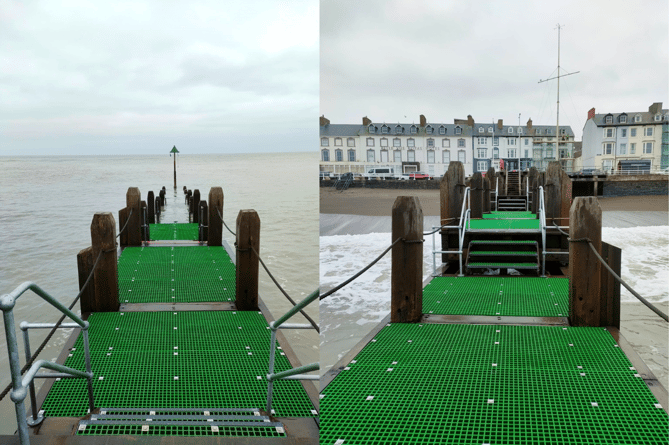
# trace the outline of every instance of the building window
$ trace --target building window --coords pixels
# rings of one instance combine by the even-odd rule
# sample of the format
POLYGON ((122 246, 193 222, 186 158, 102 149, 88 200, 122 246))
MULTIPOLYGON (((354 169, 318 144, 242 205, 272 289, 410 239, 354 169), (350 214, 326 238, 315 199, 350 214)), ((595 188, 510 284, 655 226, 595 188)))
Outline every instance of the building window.
POLYGON ((388 150, 384 149, 383 148, 380 152, 380 162, 383 163, 387 163, 389 160, 389 154, 388 150))
POLYGON ((442 125, 439 129, 439 134, 444 135, 446 134, 446 128, 443 126, 442 125))
POLYGON ((337 146, 342 146, 342 139, 338 137, 334 139, 334 145, 337 146))
POLYGON ((634 118, 634 122, 639 123, 637 122, 641 122, 641 115, 636 115, 634 118))
POLYGON ((374 134, 376 132, 376 128, 372 125, 371 124, 368 128, 368 130, 370 134, 374 134))
POLYGON ((446 138, 442 139, 442 148, 450 148, 450 140, 446 138))
POLYGON ((478 130, 479 133, 484 133, 484 129, 483 127, 479 127, 478 130))
POLYGON ((431 134, 433 133, 433 129, 429 124, 426 128, 426 132, 427 134, 431 134))
POLYGON ((407 161, 410 162, 415 162, 415 150, 408 150, 407 153, 407 161))
POLYGON ((389 126, 388 128, 385 124, 382 128, 382 133, 384 134, 388 134, 389 130, 389 126))
POLYGON ((427 153, 427 163, 430 164, 434 164, 435 162, 435 151, 433 150, 428 150, 427 153))
POLYGON ((653 127, 645 127, 644 132, 644 136, 653 136, 653 127))
POLYGON ((455 134, 458 135, 462 134, 462 128, 458 126, 456 126, 455 129, 455 134))
POLYGON ((491 125, 489 128, 488 126, 488 131, 489 133, 493 133, 493 128, 491 125))
POLYGON ((393 147, 401 147, 401 139, 399 138, 394 138, 393 141, 393 147))
POLYGON ((603 154, 605 155, 609 155, 613 153, 613 143, 605 143, 604 145, 603 154))
POLYGON ((466 146, 465 141, 465 139, 458 139, 458 147, 460 148, 464 148, 466 146))
POLYGON ((656 114, 654 117, 654 120, 657 121, 661 121, 661 116, 660 114, 656 114))
POLYGON ((604 137, 609 138, 615 137, 614 136, 614 128, 605 128, 605 133, 604 137))
POLYGON ((513 134, 513 128, 511 127, 508 128, 508 133, 511 134, 513 134))
POLYGON ((643 147, 643 153, 646 154, 651 154, 653 150, 653 142, 644 142, 643 147))
POLYGON ((347 137, 347 146, 350 147, 355 147, 355 139, 353 137, 349 137, 348 139, 347 137))
POLYGON ((508 138, 507 141, 507 145, 516 145, 516 138, 508 138))
POLYGON ((621 143, 619 147, 619 154, 621 155, 625 155, 627 152, 627 144, 623 143, 621 143))
POLYGON ((630 137, 636 137, 637 135, 637 130, 636 128, 632 128, 631 130, 630 128, 630 137))
POLYGON ((551 148, 547 149, 546 150, 546 158, 553 158, 553 149, 551 148))
POLYGON ((516 156, 516 150, 514 149, 509 149, 508 152, 508 157, 511 158, 515 158, 516 156))
POLYGON ((495 136, 493 139, 493 146, 498 146, 499 144, 499 137, 495 136))
POLYGON ((627 136, 627 129, 621 129, 621 136, 622 138, 626 138, 627 136))
POLYGON ((517 132, 519 135, 522 134, 523 134, 523 132, 522 128, 519 128, 517 132))
POLYGON ((477 161, 477 170, 478 172, 482 172, 487 170, 487 161, 477 161))
POLYGON ((367 162, 375 162, 375 152, 373 149, 369 149, 368 151, 367 149, 367 162))
POLYGON ((321 146, 329 146, 329 139, 325 137, 321 138, 321 146))
POLYGON ((527 145, 525 146, 529 145, 529 139, 527 138, 525 139, 524 140, 524 145, 527 145))
POLYGON ((415 140, 413 138, 409 138, 407 141, 407 146, 410 147, 415 147, 415 140))
POLYGON ((344 161, 343 160, 343 152, 341 149, 337 149, 336 151, 335 149, 335 161, 340 162, 344 161))
POLYGON ((477 140, 479 145, 485 145, 487 142, 487 138, 485 137, 478 137, 477 140))
POLYGON ((527 148, 524 152, 524 156, 525 158, 529 158, 529 151, 527 148))
POLYGON ((493 151, 493 159, 499 159, 499 148, 494 148, 493 151))
POLYGON ((369 147, 373 147, 375 145, 374 138, 370 138, 372 137, 366 139, 366 145, 369 147))
POLYGON ((383 147, 387 147, 388 145, 388 139, 386 138, 381 138, 380 141, 380 146, 383 147))
POLYGON ((400 150, 396 150, 393 152, 394 162, 399 163, 401 162, 401 152, 400 150))
POLYGON ((608 160, 603 160, 603 168, 605 171, 609 171, 613 169, 613 159, 606 159, 608 160))
POLYGON ((608 124, 612 123, 613 121, 613 116, 611 115, 607 115, 605 118, 605 122, 608 124))
POLYGON ((541 135, 542 133, 541 129, 536 129, 535 133, 537 134, 535 135, 541 135))
POLYGON ((356 160, 356 154, 355 150, 348 150, 348 161, 351 162, 355 162, 356 160))
POLYGON ((325 149, 323 150, 322 151, 322 161, 327 162, 331 161, 330 160, 329 150, 325 149))
POLYGON ((458 161, 464 164, 466 161, 466 154, 464 150, 459 150, 458 153, 458 161))
POLYGON ((450 163, 450 151, 446 150, 442 152, 442 162, 447 165, 450 163))
POLYGON ((410 132, 411 134, 415 134, 417 133, 417 129, 415 125, 412 125, 411 130, 410 128, 410 132))
POLYGON ((636 152, 636 143, 630 143, 630 154, 635 154, 636 152))
POLYGON ((627 116, 625 115, 620 115, 619 118, 619 123, 626 123, 627 121, 627 116))
POLYGON ((479 148, 477 151, 478 158, 487 158, 487 149, 485 148, 479 148))
POLYGON ((403 132, 403 128, 399 125, 395 127, 395 134, 402 134, 403 132))
POLYGON ((434 143, 434 139, 430 138, 428 139, 427 140, 427 147, 432 148, 434 148, 435 144, 434 143))

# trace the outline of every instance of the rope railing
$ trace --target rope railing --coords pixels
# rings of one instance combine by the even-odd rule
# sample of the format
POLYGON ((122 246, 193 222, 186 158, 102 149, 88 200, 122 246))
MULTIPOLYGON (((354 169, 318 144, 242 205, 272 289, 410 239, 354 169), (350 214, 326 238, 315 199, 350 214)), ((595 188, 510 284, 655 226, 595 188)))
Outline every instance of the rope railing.
MULTIPOLYGON (((285 291, 280 285, 273 275, 269 270, 255 248, 251 247, 252 250, 269 276, 277 287, 283 294, 295 307, 297 304, 285 291)), ((304 310, 300 309, 300 313, 307 319, 315 330, 319 333, 321 333, 317 324, 304 310)))
MULTIPOLYGON (((401 241, 407 241, 402 238, 398 238, 385 250, 375 259, 368 265, 353 276, 345 281, 334 288, 319 296, 319 300, 322 300, 336 292, 357 278, 365 272, 375 264, 396 244, 401 241)), ((422 240, 414 240, 418 241, 422 242, 422 240)))
POLYGON ((587 242, 589 246, 598 259, 602 264, 611 274, 621 284, 646 306, 667 322, 669 322, 669 316, 656 307, 651 303, 640 295, 633 289, 615 272, 613 270, 600 255, 590 239, 586 238, 573 239, 569 238, 569 234, 565 232, 558 226, 554 223, 555 228, 562 234, 565 235, 570 243, 575 242, 587 242))
POLYGON ((126 222, 123 227, 116 236, 117 238, 120 236, 127 226, 130 220, 130 216, 132 215, 133 209, 131 208, 127 218, 126 222))
MULTIPOLYGON (((28 362, 24 366, 21 370, 21 374, 25 373, 32 365, 56 331, 59 328, 66 316, 67 315, 63 314, 40 345, 35 351, 28 362)), ((103 253, 107 253, 113 250, 101 250, 95 262, 87 279, 81 289, 79 293, 68 308, 70 311, 78 301, 90 282, 94 274, 96 268, 103 253)), ((0 394, 0 401, 8 394, 12 387, 11 382, 0 394)))
POLYGON ((233 232, 227 225, 223 219, 222 215, 219 209, 217 207, 216 209, 218 214, 221 220, 221 221, 225 227, 232 235, 236 237, 236 233, 233 232))

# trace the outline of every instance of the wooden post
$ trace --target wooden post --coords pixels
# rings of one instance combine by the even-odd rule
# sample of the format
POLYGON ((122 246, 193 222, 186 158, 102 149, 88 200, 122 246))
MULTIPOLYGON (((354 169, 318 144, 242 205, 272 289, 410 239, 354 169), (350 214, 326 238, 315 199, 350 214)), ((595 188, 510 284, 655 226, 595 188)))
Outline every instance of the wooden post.
POLYGON ((156 222, 159 223, 160 221, 161 209, 160 202, 160 198, 158 195, 155 200, 155 206, 156 218, 156 222))
POLYGON ((102 255, 94 272, 95 292, 94 300, 90 308, 91 312, 111 312, 118 311, 120 306, 119 299, 117 264, 116 235, 116 224, 111 212, 99 212, 94 215, 91 225, 92 253, 93 262, 102 251, 102 255))
POLYGON ((490 189, 490 183, 487 177, 483 179, 483 189, 482 212, 485 213, 491 213, 491 207, 490 200, 491 196, 490 189))
POLYGON ((221 187, 211 187, 208 198, 209 206, 208 213, 209 211, 208 220, 208 237, 207 242, 209 246, 222 246, 222 221, 221 216, 223 213, 224 195, 221 187))
POLYGON ((199 211, 200 193, 199 189, 195 189, 193 193, 193 198, 191 204, 191 212, 193 215, 193 223, 199 223, 199 211))
POLYGON ((141 221, 140 228, 140 232, 142 236, 142 241, 149 241, 148 213, 148 209, 146 201, 141 200, 140 205, 140 211, 141 209, 140 216, 141 214, 140 223, 141 221))
POLYGON ((141 227, 140 229, 141 221, 141 195, 139 189, 136 187, 130 187, 127 192, 126 197, 126 205, 131 213, 129 216, 129 222, 126 228, 128 239, 128 246, 141 246, 141 227))
MULTIPOLYGON (((589 246, 587 242, 571 242, 569 252, 569 312, 570 326, 600 326, 601 314, 601 264, 589 246)), ((599 253, 602 249, 601 234, 602 214, 600 206, 596 198, 592 197, 580 197, 575 199, 570 211, 570 238, 574 240, 588 238, 599 253)))
MULTIPOLYGON (((92 270, 96 258, 93 258, 93 250, 91 246, 82 250, 77 255, 78 274, 79 282, 79 290, 81 291, 92 270)), ((82 293, 80 299, 80 306, 82 314, 91 312, 93 305, 95 294, 95 285, 94 278, 91 279, 86 288, 82 293)))
POLYGON ((530 208, 533 214, 537 215, 538 201, 538 188, 537 183, 538 175, 538 171, 535 167, 531 167, 529 171, 528 177, 528 181, 530 189, 531 196, 532 196, 530 204, 530 208))
POLYGON ((119 238, 119 243, 121 247, 128 246, 128 229, 126 224, 128 220, 129 211, 128 206, 124 208, 119 210, 119 229, 120 233, 119 238))
MULTIPOLYGON (((440 183, 440 201, 441 225, 458 225, 462 207, 465 187, 464 186, 464 167, 461 162, 455 161, 450 163, 447 173, 444 175, 440 183)), ((441 232, 442 244, 442 250, 447 250, 451 248, 459 249, 458 233, 457 229, 443 229, 441 232)), ((449 260, 449 255, 458 255, 456 254, 442 254, 442 262, 447 263, 449 260)))
POLYGON ((397 196, 392 209, 392 242, 400 238, 404 239, 393 246, 392 251, 391 284, 391 322, 396 323, 400 322, 409 323, 419 322, 422 316, 422 303, 423 229, 423 212, 418 198, 409 196, 397 196))
POLYGON ((258 280, 259 260, 252 248, 260 254, 259 242, 260 224, 259 216, 255 210, 240 210, 236 222, 236 240, 237 244, 236 263, 236 306, 238 310, 258 310, 258 280))
POLYGON ((484 195, 483 184, 483 179, 480 171, 473 174, 471 181, 471 212, 470 216, 474 219, 481 219, 483 212, 483 199, 484 195))
POLYGON ((559 161, 551 161, 546 171, 546 198, 545 202, 546 208, 546 222, 549 227, 553 227, 553 221, 559 225, 564 225, 564 223, 569 216, 571 192, 571 180, 567 174, 563 171, 559 161))
POLYGON ((186 194, 187 192, 187 187, 185 186, 183 186, 183 193, 186 194))
MULTIPOLYGON (((188 190, 185 199, 185 203, 189 205, 190 206, 190 204, 192 196, 192 190, 188 190)), ((189 208, 189 213, 190 211, 190 207, 189 208)))
POLYGON ((207 201, 201 199, 199 207, 199 221, 202 227, 202 230, 199 236, 199 242, 206 242, 208 239, 208 210, 207 201))
POLYGON ((489 192, 487 198, 488 203, 489 201, 488 208, 488 213, 492 210, 498 210, 495 208, 493 209, 493 205, 491 201, 492 191, 494 191, 496 186, 496 173, 494 167, 491 166, 488 170, 486 174, 486 179, 488 183, 489 192))
MULTIPOLYGON (((613 326, 620 329, 620 284, 605 267, 601 267, 601 297, 600 326, 613 326)), ((602 242, 602 257, 611 268, 620 276, 621 272, 621 249, 608 243, 602 242)))
POLYGON ((165 191, 163 190, 161 190, 159 194, 160 202, 160 206, 163 207, 165 206, 165 191))
POLYGON ((151 224, 155 224, 155 200, 153 191, 149 191, 147 195, 147 203, 148 223, 151 224))

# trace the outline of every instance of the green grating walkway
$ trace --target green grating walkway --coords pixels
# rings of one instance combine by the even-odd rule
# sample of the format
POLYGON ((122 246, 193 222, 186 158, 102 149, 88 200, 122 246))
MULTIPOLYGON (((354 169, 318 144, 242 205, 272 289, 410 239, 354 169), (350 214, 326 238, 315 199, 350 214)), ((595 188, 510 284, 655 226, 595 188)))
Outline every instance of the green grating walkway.
MULTIPOLYGON (((95 313, 90 316, 90 342, 94 380, 95 405, 99 407, 124 408, 260 408, 265 407, 267 392, 266 374, 268 370, 270 330, 262 314, 258 312, 224 311, 202 312, 149 312, 95 313)), ((88 406, 85 381, 80 379, 62 379, 55 382, 42 407, 48 417, 77 417, 86 415, 88 406)), ((314 417, 313 406, 299 381, 282 381, 275 384, 273 406, 277 416, 288 417, 314 417)), ((80 336, 64 365, 84 370, 84 352, 80 336)), ((290 369, 290 364, 279 347, 276 365, 278 371, 290 369)), ((174 430, 174 434, 199 434, 196 426, 174 430)), ((210 429, 205 428, 202 433, 211 434, 210 429)), ((165 434, 156 429, 154 434, 165 434)), ((86 433, 95 433, 94 428, 86 433)))
POLYGON ((570 328, 555 326, 513 326, 434 324, 392 324, 383 328, 321 393, 321 444, 337 445, 390 443, 405 444, 443 443, 448 444, 666 444, 669 438, 667 415, 606 330, 601 328, 570 328))
POLYGON ((477 230, 540 230, 540 221, 537 219, 497 219, 485 218, 483 219, 474 219, 470 220, 470 224, 468 229, 477 230))
POLYGON ((223 247, 194 246, 180 247, 152 247, 131 247, 124 249, 118 263, 119 297, 121 303, 166 303, 219 302, 235 301, 235 267, 226 251, 223 247))
POLYGON ((568 278, 512 277, 471 277, 464 277, 434 277, 423 290, 423 313, 430 314, 500 316, 555 317, 568 316, 568 278))
POLYGON ((149 224, 150 238, 152 240, 187 240, 198 241, 198 223, 172 223, 170 224, 149 224))

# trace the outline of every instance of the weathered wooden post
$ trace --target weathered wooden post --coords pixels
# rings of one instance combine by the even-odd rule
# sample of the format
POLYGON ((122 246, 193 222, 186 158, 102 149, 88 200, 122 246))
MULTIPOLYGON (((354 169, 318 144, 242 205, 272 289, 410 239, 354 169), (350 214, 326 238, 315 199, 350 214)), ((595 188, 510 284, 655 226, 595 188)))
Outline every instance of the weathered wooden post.
MULTIPOLYGON (((450 163, 447 173, 444 175, 440 183, 440 201, 441 225, 458 225, 462 206, 465 188, 464 183, 464 167, 461 162, 455 161, 450 163)), ((454 247, 459 248, 458 232, 457 229, 442 229, 441 233, 442 241, 442 250, 447 250, 454 247)), ((451 254, 442 254, 442 262, 447 263, 451 254)))
POLYGON ((201 200, 199 204, 199 210, 198 208, 199 218, 199 222, 201 226, 201 231, 199 234, 199 242, 206 242, 208 238, 208 210, 207 201, 201 200))
POLYGON ((199 189, 195 189, 193 193, 193 197, 191 203, 190 209, 193 216, 193 223, 199 223, 199 211, 200 193, 199 189))
MULTIPOLYGON (((601 289, 601 295, 600 326, 613 326, 620 329, 620 289, 621 285, 605 267, 601 267, 601 277, 600 281, 601 289)), ((602 241, 601 256, 611 269, 619 276, 621 275, 621 249, 602 241)))
POLYGON ((102 251, 101 257, 94 272, 94 285, 95 292, 93 302, 82 303, 82 312, 84 307, 90 308, 90 312, 113 312, 118 311, 120 306, 119 297, 116 240, 116 223, 111 212, 99 212, 94 215, 91 225, 92 253, 92 258, 94 262, 102 251))
POLYGON ((483 192, 482 190, 483 195, 482 202, 482 213, 490 213, 491 211, 490 199, 491 195, 490 190, 490 183, 487 177, 482 179, 483 187, 483 192))
POLYGON ((211 187, 208 198, 209 205, 208 226, 208 238, 207 242, 209 246, 222 246, 222 220, 224 197, 223 192, 221 187, 211 187))
POLYGON ((492 197, 492 193, 496 188, 496 181, 497 175, 495 171, 494 167, 491 166, 486 173, 486 178, 488 185, 489 191, 487 197, 487 201, 489 202, 488 207, 488 212, 492 211, 490 210, 497 210, 496 207, 493 209, 493 206, 491 198, 492 197))
POLYGON ((397 196, 392 209, 392 241, 401 240, 392 247, 391 288, 391 322, 396 323, 400 322, 409 323, 419 322, 422 316, 422 296, 423 236, 423 214, 421 205, 417 197, 405 196, 397 196))
POLYGON ((164 207, 165 205, 165 191, 164 189, 160 191, 159 195, 160 199, 160 203, 161 207, 164 207))
POLYGON ((190 211, 190 203, 192 198, 192 194, 193 194, 192 190, 188 190, 187 194, 185 198, 185 203, 189 205, 189 213, 190 211))
POLYGON ((160 221, 161 209, 160 201, 160 197, 158 195, 155 200, 155 206, 156 218, 156 222, 158 222, 160 221))
POLYGON ((150 224, 154 224, 156 223, 155 218, 155 200, 153 191, 149 191, 147 195, 147 201, 148 223, 150 224))
POLYGON ((237 244, 236 261, 236 299, 235 301, 237 310, 258 310, 258 281, 259 259, 253 249, 259 254, 259 244, 260 222, 258 214, 255 210, 240 210, 236 222, 236 240, 237 244))
POLYGON ((127 234, 128 246, 141 246, 141 242, 142 238, 141 233, 141 195, 139 189, 136 187, 130 187, 127 192, 126 197, 126 206, 130 212, 128 224, 126 228, 127 234))
POLYGON ((140 211, 141 209, 140 216, 141 214, 140 222, 141 220, 140 228, 140 232, 142 236, 142 241, 149 241, 149 234, 148 217, 147 212, 148 214, 148 209, 146 201, 141 200, 140 205, 140 211))
MULTIPOLYGON (((91 272, 96 258, 93 258, 93 247, 89 247, 82 250, 77 254, 78 276, 79 282, 79 290, 81 291, 91 272)), ((95 295, 95 287, 94 278, 91 279, 86 288, 83 292, 80 298, 80 306, 82 314, 91 312, 92 305, 95 295)))
POLYGON ((124 208, 119 210, 119 243, 121 247, 128 246, 128 223, 129 207, 124 208))
POLYGON ((569 266, 569 318, 571 326, 600 326, 601 312, 601 264, 586 241, 573 241, 586 238, 590 240, 597 251, 601 253, 601 235, 602 215, 601 208, 596 197, 580 197, 575 199, 570 210, 569 218, 570 233, 569 266))
POLYGON ((563 171, 559 161, 551 161, 546 171, 546 198, 545 202, 546 208, 546 222, 549 227, 553 226, 553 221, 558 225, 565 225, 560 222, 566 220, 569 216, 571 202, 570 201, 570 195, 566 192, 571 190, 571 180, 567 174, 563 171))
POLYGON ((474 219, 481 219, 483 212, 483 198, 484 194, 483 185, 483 179, 480 171, 473 174, 471 181, 471 212, 470 216, 474 219))
POLYGON ((538 177, 538 170, 534 166, 530 168, 528 175, 528 182, 530 189, 531 197, 530 208, 533 214, 537 215, 538 203, 538 187, 537 183, 538 177))

